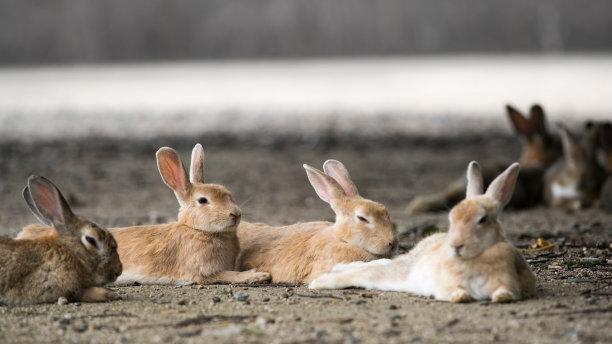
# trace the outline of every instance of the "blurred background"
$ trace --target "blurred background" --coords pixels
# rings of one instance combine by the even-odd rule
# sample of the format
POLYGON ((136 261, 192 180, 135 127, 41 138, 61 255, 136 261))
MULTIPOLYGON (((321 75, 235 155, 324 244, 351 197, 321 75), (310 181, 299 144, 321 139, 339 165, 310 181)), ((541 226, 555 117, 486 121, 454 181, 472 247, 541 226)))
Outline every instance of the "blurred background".
POLYGON ((325 131, 371 135, 426 133, 446 135, 461 130, 508 130, 503 107, 508 102, 525 111, 534 102, 542 103, 553 121, 606 117, 612 112, 612 2, 605 0, 517 0, 508 2, 435 0, 334 0, 200 0, 161 1, 157 0, 86 0, 76 1, 0 0, 0 134, 3 139, 21 139, 92 136, 149 137, 159 135, 188 135, 206 132, 243 133, 265 131, 286 135, 325 131))

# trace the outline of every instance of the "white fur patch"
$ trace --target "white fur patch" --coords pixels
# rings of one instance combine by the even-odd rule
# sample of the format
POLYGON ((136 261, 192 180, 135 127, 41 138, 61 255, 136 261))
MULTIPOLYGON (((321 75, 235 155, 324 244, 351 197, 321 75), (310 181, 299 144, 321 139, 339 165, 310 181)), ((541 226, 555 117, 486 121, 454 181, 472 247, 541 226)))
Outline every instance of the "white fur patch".
POLYGON ((414 265, 405 283, 402 287, 403 290, 416 294, 425 296, 429 296, 433 295, 436 299, 445 299, 442 294, 441 290, 438 289, 436 281, 436 274, 431 265, 426 262, 418 261, 414 265))
POLYGON ((490 298, 490 296, 483 288, 488 279, 483 275, 479 275, 470 278, 464 282, 466 283, 465 287, 471 297, 476 300, 484 300, 490 298))
POLYGON ((568 185, 561 185, 557 183, 553 183, 551 187, 551 191, 554 198, 569 199, 574 199, 579 198, 580 194, 577 188, 577 183, 572 183, 568 185))

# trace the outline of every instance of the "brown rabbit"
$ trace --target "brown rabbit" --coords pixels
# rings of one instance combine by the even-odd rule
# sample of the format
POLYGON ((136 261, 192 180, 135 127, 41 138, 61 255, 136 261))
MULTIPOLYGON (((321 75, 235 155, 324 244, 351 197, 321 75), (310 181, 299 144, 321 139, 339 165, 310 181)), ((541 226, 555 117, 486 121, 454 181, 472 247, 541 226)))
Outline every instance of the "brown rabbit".
MULTIPOLYGON (((180 205, 178 221, 169 224, 137 226, 110 229, 118 244, 118 251, 124 266, 124 272, 117 280, 116 284, 127 284, 135 282, 146 284, 183 284, 198 283, 202 284, 218 282, 247 283, 265 282, 271 278, 267 272, 246 271, 242 272, 234 271, 236 257, 239 251, 236 229, 241 219, 241 211, 234 201, 230 192, 224 186, 213 184, 204 184, 204 152, 201 145, 197 143, 192 152, 190 175, 188 175, 177 152, 167 147, 160 148, 156 154, 158 167, 163 180, 174 192, 180 205)), ((33 228, 21 233, 19 237, 32 237, 44 235, 44 230, 33 228)))
POLYGON ((597 161, 596 152, 597 142, 599 135, 599 126, 587 127, 583 142, 579 143, 566 128, 562 127, 560 131, 563 145, 564 158, 555 163, 545 174, 545 196, 547 204, 554 207, 578 209, 598 204, 600 197, 600 192, 606 176, 605 170, 597 161))
POLYGON ((28 180, 28 185, 23 192, 24 199, 36 217, 45 224, 53 227, 47 235, 34 239, 18 240, 0 237, 0 303, 55 303, 60 296, 72 301, 99 302, 118 298, 112 291, 101 286, 115 281, 122 272, 122 266, 116 249, 117 244, 109 232, 84 218, 74 215, 61 193, 53 183, 43 177, 31 176, 28 180))
POLYGON ((273 282, 297 283, 308 282, 320 274, 329 271, 337 262, 366 261, 394 255, 398 241, 393 229, 386 209, 383 205, 361 197, 348 172, 343 164, 335 160, 327 160, 324 165, 324 173, 308 165, 304 165, 308 177, 318 196, 324 201, 328 203, 336 214, 336 222, 309 222, 280 227, 274 227, 259 223, 241 223, 238 229, 241 250, 238 260, 238 267, 243 270, 254 269, 270 272, 273 282))
MULTIPOLYGON (((543 201, 544 187, 544 174, 547 168, 557 160, 562 154, 561 142, 557 136, 551 134, 547 129, 546 118, 543 108, 536 104, 531 107, 529 119, 510 105, 506 106, 507 113, 517 135, 520 139, 522 148, 520 157, 518 162, 522 165, 522 171, 518 178, 515 191, 508 207, 518 209, 537 205, 543 201)), ((407 207, 407 212, 412 214, 449 209, 463 199, 463 195, 466 185, 465 177, 461 177, 454 181, 442 192, 430 195, 416 197, 407 207)), ((489 184, 495 177, 505 169, 506 163, 497 161, 489 161, 484 164, 482 169, 485 185, 489 184)))

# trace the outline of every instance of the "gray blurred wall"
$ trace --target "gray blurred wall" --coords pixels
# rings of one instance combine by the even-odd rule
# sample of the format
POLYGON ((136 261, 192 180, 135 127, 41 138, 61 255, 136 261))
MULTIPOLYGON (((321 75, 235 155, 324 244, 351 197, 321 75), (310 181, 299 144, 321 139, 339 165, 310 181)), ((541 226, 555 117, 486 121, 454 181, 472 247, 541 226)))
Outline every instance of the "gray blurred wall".
POLYGON ((0 0, 0 64, 58 63, 102 61, 219 58, 286 57, 485 52, 545 52, 610 51, 612 47, 612 1, 608 0, 405 0, 103 0, 0 0))

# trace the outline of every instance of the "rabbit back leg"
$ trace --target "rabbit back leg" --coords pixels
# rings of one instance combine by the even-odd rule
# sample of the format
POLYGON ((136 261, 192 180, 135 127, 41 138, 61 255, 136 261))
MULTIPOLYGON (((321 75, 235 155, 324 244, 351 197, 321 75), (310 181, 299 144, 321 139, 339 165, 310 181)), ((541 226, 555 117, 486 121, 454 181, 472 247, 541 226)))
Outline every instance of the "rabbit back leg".
POLYGON ((309 286, 310 289, 339 289, 351 287, 360 287, 368 289, 386 290, 393 291, 407 291, 406 279, 407 273, 402 273, 403 265, 395 261, 387 259, 382 259, 365 263, 361 262, 346 264, 342 266, 340 271, 333 272, 321 275, 311 282, 309 286))
POLYGON ((237 283, 262 283, 270 281, 271 277, 268 272, 258 272, 254 269, 246 271, 221 271, 212 275, 206 276, 201 276, 195 280, 196 282, 202 284, 206 284, 218 282, 237 283))

